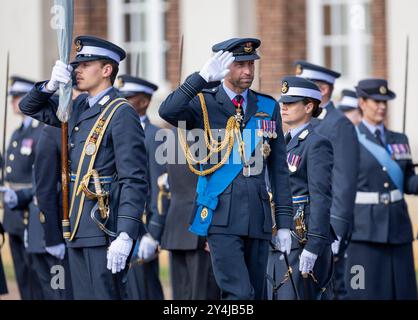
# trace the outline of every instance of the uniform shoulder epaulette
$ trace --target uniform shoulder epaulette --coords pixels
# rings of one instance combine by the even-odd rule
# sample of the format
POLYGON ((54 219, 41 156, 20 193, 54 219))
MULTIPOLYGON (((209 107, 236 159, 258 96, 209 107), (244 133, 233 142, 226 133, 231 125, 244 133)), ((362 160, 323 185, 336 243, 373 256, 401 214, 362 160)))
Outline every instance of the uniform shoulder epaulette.
POLYGON ((215 88, 207 88, 200 90, 205 93, 210 93, 212 94, 217 93, 218 89, 218 87, 213 87, 215 88))
POLYGON ((275 98, 267 94, 262 93, 252 90, 251 90, 254 94, 263 96, 264 97, 268 98, 272 100, 276 101, 276 99, 273 99, 275 98))

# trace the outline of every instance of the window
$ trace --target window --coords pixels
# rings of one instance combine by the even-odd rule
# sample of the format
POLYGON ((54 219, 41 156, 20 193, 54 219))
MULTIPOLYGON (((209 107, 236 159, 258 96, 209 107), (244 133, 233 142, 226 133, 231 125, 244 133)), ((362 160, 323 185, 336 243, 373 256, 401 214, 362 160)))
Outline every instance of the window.
POLYGON ((307 18, 308 56, 308 60, 314 63, 322 65, 342 73, 341 78, 335 83, 339 88, 344 87, 352 87, 362 78, 372 75, 372 46, 370 0, 306 0, 307 18))
POLYGON ((167 84, 166 78, 166 59, 167 43, 165 39, 165 15, 167 8, 166 0, 108 0, 108 32, 110 40, 122 46, 127 51, 127 58, 120 64, 120 74, 125 73, 145 78, 155 83, 164 88, 167 84))

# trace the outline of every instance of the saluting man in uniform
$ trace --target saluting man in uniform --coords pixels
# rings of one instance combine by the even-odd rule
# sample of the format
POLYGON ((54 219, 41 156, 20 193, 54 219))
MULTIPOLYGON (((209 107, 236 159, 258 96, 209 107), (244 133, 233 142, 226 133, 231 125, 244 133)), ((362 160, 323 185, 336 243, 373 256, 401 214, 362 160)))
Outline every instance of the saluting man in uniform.
POLYGON ((147 171, 144 135, 137 113, 118 93, 116 89, 112 86, 117 75, 119 63, 127 56, 123 49, 105 40, 90 36, 80 36, 75 39, 77 54, 71 66, 57 61, 53 69, 50 81, 36 84, 34 89, 19 103, 22 112, 44 122, 57 127, 62 125, 56 115, 58 100, 53 95, 60 83, 69 83, 74 66, 78 89, 89 93, 79 95, 74 102, 72 115, 68 125, 69 141, 69 155, 71 175, 70 194, 70 225, 64 225, 64 235, 68 240, 68 253, 75 299, 121 299, 126 297, 126 265, 135 240, 143 230, 141 215, 144 209, 147 192, 147 171))
POLYGON ((355 91, 347 89, 344 89, 341 94, 341 99, 339 102, 338 106, 338 110, 342 111, 347 118, 356 126, 361 122, 362 114, 361 116, 361 111, 358 105, 358 101, 357 96, 355 91))
POLYGON ((354 227, 351 242, 347 252, 347 286, 350 299, 416 299, 417 295, 412 244, 413 238, 412 227, 408 212, 407 205, 404 199, 404 194, 418 194, 418 177, 414 171, 409 143, 406 135, 388 130, 384 124, 387 112, 388 102, 396 97, 395 93, 390 90, 385 79, 366 79, 359 82, 356 88, 359 104, 363 114, 363 119, 357 128, 360 145, 360 163, 354 214, 354 227), (350 273, 355 267, 356 273, 350 273), (356 279, 352 280, 355 275, 356 279))
POLYGON ((158 190, 157 179, 165 171, 164 166, 160 164, 156 161, 155 152, 161 142, 156 140, 156 135, 159 128, 151 123, 146 113, 151 101, 153 93, 158 90, 158 86, 144 79, 127 75, 118 76, 118 88, 120 92, 129 102, 135 109, 139 117, 145 133, 145 145, 147 153, 149 188, 148 199, 145 214, 147 233, 139 239, 134 251, 132 258, 133 263, 128 273, 128 295, 130 299, 141 300, 164 300, 162 286, 159 279, 159 263, 157 253, 158 245, 161 240, 161 236, 163 225, 155 221, 151 222, 151 217, 158 216, 157 207, 158 190), (139 260, 148 262, 142 263, 135 263, 139 260), (152 260, 148 261, 151 256, 152 260))
POLYGON ((354 126, 340 111, 336 109, 331 99, 333 91, 335 80, 340 77, 340 73, 305 61, 296 61, 296 75, 311 80, 317 84, 321 91, 322 97, 321 104, 322 112, 317 118, 312 120, 312 125, 318 133, 329 139, 333 147, 333 180, 332 185, 333 197, 331 211, 331 223, 336 233, 338 238, 332 246, 332 250, 335 258, 334 285, 334 299, 343 299, 346 295, 346 290, 344 287, 345 251, 349 242, 353 224, 353 214, 356 189, 356 182, 358 170, 359 152, 359 148, 354 126))
POLYGON ((32 268, 32 262, 30 254, 25 249, 25 238, 24 234, 29 222, 29 210, 28 206, 17 208, 18 200, 16 192, 23 189, 32 189, 32 167, 34 162, 36 145, 42 128, 37 121, 29 117, 23 116, 18 107, 19 103, 24 95, 32 89, 34 82, 24 78, 16 76, 11 76, 11 85, 9 94, 12 98, 12 105, 14 113, 22 117, 23 120, 21 126, 13 132, 7 151, 5 159, 5 186, 2 190, 4 193, 4 225, 5 231, 9 233, 9 240, 16 278, 20 295, 23 300, 42 298, 40 284, 37 276, 35 272, 32 268))
POLYGON ((293 199, 294 215, 294 223, 292 234, 292 249, 288 257, 289 267, 281 257, 284 253, 274 250, 270 253, 267 273, 268 277, 268 299, 295 299, 299 297, 303 299, 320 299, 323 293, 327 288, 332 276, 332 258, 331 245, 336 238, 335 234, 330 224, 330 212, 332 200, 332 176, 333 156, 331 143, 324 137, 315 132, 310 122, 313 117, 317 117, 321 112, 319 105, 321 100, 321 93, 316 84, 306 79, 292 76, 282 78, 281 96, 279 100, 283 122, 289 127, 289 131, 284 138, 287 144, 287 160, 293 199), (294 288, 288 274, 288 267, 293 269, 294 288), (286 281, 282 287, 278 287, 282 281, 286 281))
POLYGON ((268 166, 273 194, 273 200, 276 205, 274 216, 279 233, 273 240, 280 243, 280 248, 290 251, 292 218, 293 214, 284 140, 281 128, 281 118, 278 105, 272 97, 257 93, 249 89, 254 79, 254 60, 259 59, 256 49, 260 46, 260 40, 252 38, 233 38, 217 44, 211 48, 216 53, 206 63, 199 73, 194 73, 161 104, 159 111, 160 116, 174 126, 180 126, 179 121, 186 121, 186 129, 203 129, 206 136, 206 147, 209 152, 204 158, 194 159, 187 146, 186 137, 179 137, 184 148, 191 170, 198 175, 197 194, 191 222, 190 230, 198 235, 207 236, 215 278, 220 289, 222 299, 262 299, 264 290, 269 243, 272 238, 273 223, 270 204, 265 181, 265 170, 268 166), (214 89, 204 89, 209 82, 223 80, 223 83, 214 89), (221 134, 215 137, 216 132, 221 134), (192 166, 197 162, 198 166, 192 166))

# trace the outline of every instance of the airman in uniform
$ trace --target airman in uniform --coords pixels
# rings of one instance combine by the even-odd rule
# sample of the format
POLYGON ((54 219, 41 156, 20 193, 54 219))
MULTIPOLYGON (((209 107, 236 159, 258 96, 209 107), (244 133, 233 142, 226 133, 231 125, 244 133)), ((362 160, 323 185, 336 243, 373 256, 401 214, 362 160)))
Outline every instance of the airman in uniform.
POLYGON ((388 102, 396 97, 395 93, 389 89, 387 81, 383 79, 364 79, 359 82, 356 88, 359 104, 363 114, 363 119, 357 128, 360 145, 359 175, 357 181, 357 189, 354 214, 354 227, 350 245, 347 251, 346 285, 350 299, 411 299, 415 300, 417 296, 416 280, 412 246, 413 236, 412 227, 404 194, 418 194, 418 177, 414 171, 409 143, 406 135, 387 129, 384 124, 388 107, 388 102), (358 281, 350 281, 354 275, 358 276, 358 281), (358 273, 352 274, 352 269, 358 273))
POLYGON ((4 196, 4 229, 9 235, 9 241, 16 278, 21 298, 25 300, 29 299, 42 298, 39 294, 41 290, 40 284, 37 276, 32 267, 32 262, 30 254, 25 250, 25 234, 29 221, 29 206, 24 206, 17 209, 18 200, 16 192, 23 189, 32 189, 32 168, 35 157, 35 149, 42 127, 39 122, 27 116, 23 116, 18 107, 19 103, 24 95, 32 89, 34 82, 24 78, 12 75, 9 95, 12 97, 12 104, 13 110, 16 114, 21 116, 23 121, 20 127, 13 132, 6 154, 5 161, 5 188, 3 188, 4 196))
POLYGON ((253 82, 255 69, 254 60, 259 59, 257 49, 260 45, 260 40, 253 38, 233 38, 214 45, 212 49, 215 53, 198 73, 194 73, 161 104, 159 111, 160 116, 174 126, 179 127, 184 121, 186 129, 196 129, 206 136, 200 159, 196 159, 189 149, 186 136, 181 135, 179 130, 179 137, 189 163, 189 168, 198 176, 197 193, 189 230, 201 236, 207 236, 215 279, 221 291, 221 299, 260 299, 264 296, 265 282, 269 243, 272 239, 273 224, 270 203, 265 181, 265 171, 268 166, 276 211, 274 216, 278 234, 273 240, 280 243, 279 247, 290 247, 291 237, 290 232, 293 222, 293 214, 284 140, 281 128, 281 118, 278 104, 272 97, 261 94, 249 89, 253 82), (223 84, 211 89, 204 89, 209 82, 223 80, 223 84))
POLYGON ((290 128, 284 139, 287 143, 287 157, 294 210, 294 223, 292 234, 292 250, 286 253, 276 250, 270 251, 267 274, 268 278, 268 298, 280 300, 285 299, 291 300, 299 298, 304 299, 321 299, 323 293, 327 288, 331 280, 333 263, 331 245, 336 238, 335 234, 330 224, 330 212, 332 200, 331 188, 333 157, 331 143, 324 137, 315 132, 310 121, 321 113, 319 106, 321 99, 321 93, 316 84, 306 79, 292 76, 282 78, 281 96, 279 100, 283 122, 290 128), (284 260, 282 254, 288 254, 288 258, 284 260))
POLYGON ((311 122, 315 130, 330 141, 333 147, 333 167, 332 188, 333 194, 331 212, 331 223, 336 233, 338 238, 332 246, 335 262, 335 266, 333 284, 333 295, 334 299, 342 299, 346 297, 346 290, 344 286, 345 252, 348 245, 351 234, 353 223, 353 215, 359 159, 359 147, 354 126, 342 112, 336 109, 331 99, 336 79, 340 77, 340 73, 305 61, 296 61, 296 75, 311 80, 317 84, 321 91, 322 98, 320 106, 322 110, 321 114, 311 122))
POLYGON ((132 262, 127 281, 129 299, 140 300, 163 300, 164 298, 162 287, 159 277, 159 265, 157 252, 161 236, 163 226, 156 221, 151 222, 152 216, 158 216, 157 207, 158 190, 157 179, 165 171, 164 166, 157 162, 155 154, 157 149, 161 142, 156 140, 156 134, 159 128, 151 123, 146 113, 151 101, 153 93, 158 90, 158 86, 144 79, 127 75, 118 76, 118 88, 120 92, 129 102, 135 109, 139 117, 145 133, 145 146, 147 153, 149 188, 148 199, 145 213, 145 217, 147 233, 139 239, 132 256, 132 262))
POLYGON ((126 267, 135 241, 144 230, 140 216, 144 210, 148 187, 147 178, 147 163, 143 131, 137 114, 132 106, 122 98, 113 86, 118 70, 119 63, 127 56, 123 49, 108 41, 91 36, 79 36, 74 41, 77 52, 75 60, 69 66, 57 60, 52 72, 51 80, 37 84, 21 102, 20 107, 23 113, 53 126, 59 127, 61 123, 56 115, 59 100, 52 95, 61 83, 68 84, 74 67, 78 89, 88 93, 79 95, 73 103, 73 112, 68 124, 70 172, 70 221, 63 224, 64 236, 67 240, 68 252, 74 295, 74 299, 126 299, 126 267))

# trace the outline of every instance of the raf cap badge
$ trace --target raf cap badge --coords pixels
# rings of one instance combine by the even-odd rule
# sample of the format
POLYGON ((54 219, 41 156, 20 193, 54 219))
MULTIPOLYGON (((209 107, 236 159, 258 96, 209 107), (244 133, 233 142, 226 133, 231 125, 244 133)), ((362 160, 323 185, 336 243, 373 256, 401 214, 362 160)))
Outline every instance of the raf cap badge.
POLYGON ((83 46, 82 47, 82 43, 81 40, 77 40, 75 44, 76 51, 79 52, 81 51, 83 46))
POLYGON ((117 85, 119 89, 123 87, 124 86, 124 82, 122 78, 120 76, 118 79, 117 85))
POLYGON ((244 47, 245 54, 246 53, 251 53, 253 50, 252 44, 251 42, 247 42, 244 47))
POLYGON ((303 67, 299 64, 296 65, 296 69, 295 71, 296 75, 298 75, 302 74, 303 71, 303 67))
POLYGON ((281 91, 283 94, 287 93, 289 89, 288 83, 287 81, 283 81, 281 91))
POLYGON ((385 95, 387 92, 387 90, 385 86, 380 86, 379 91, 382 95, 385 95))

